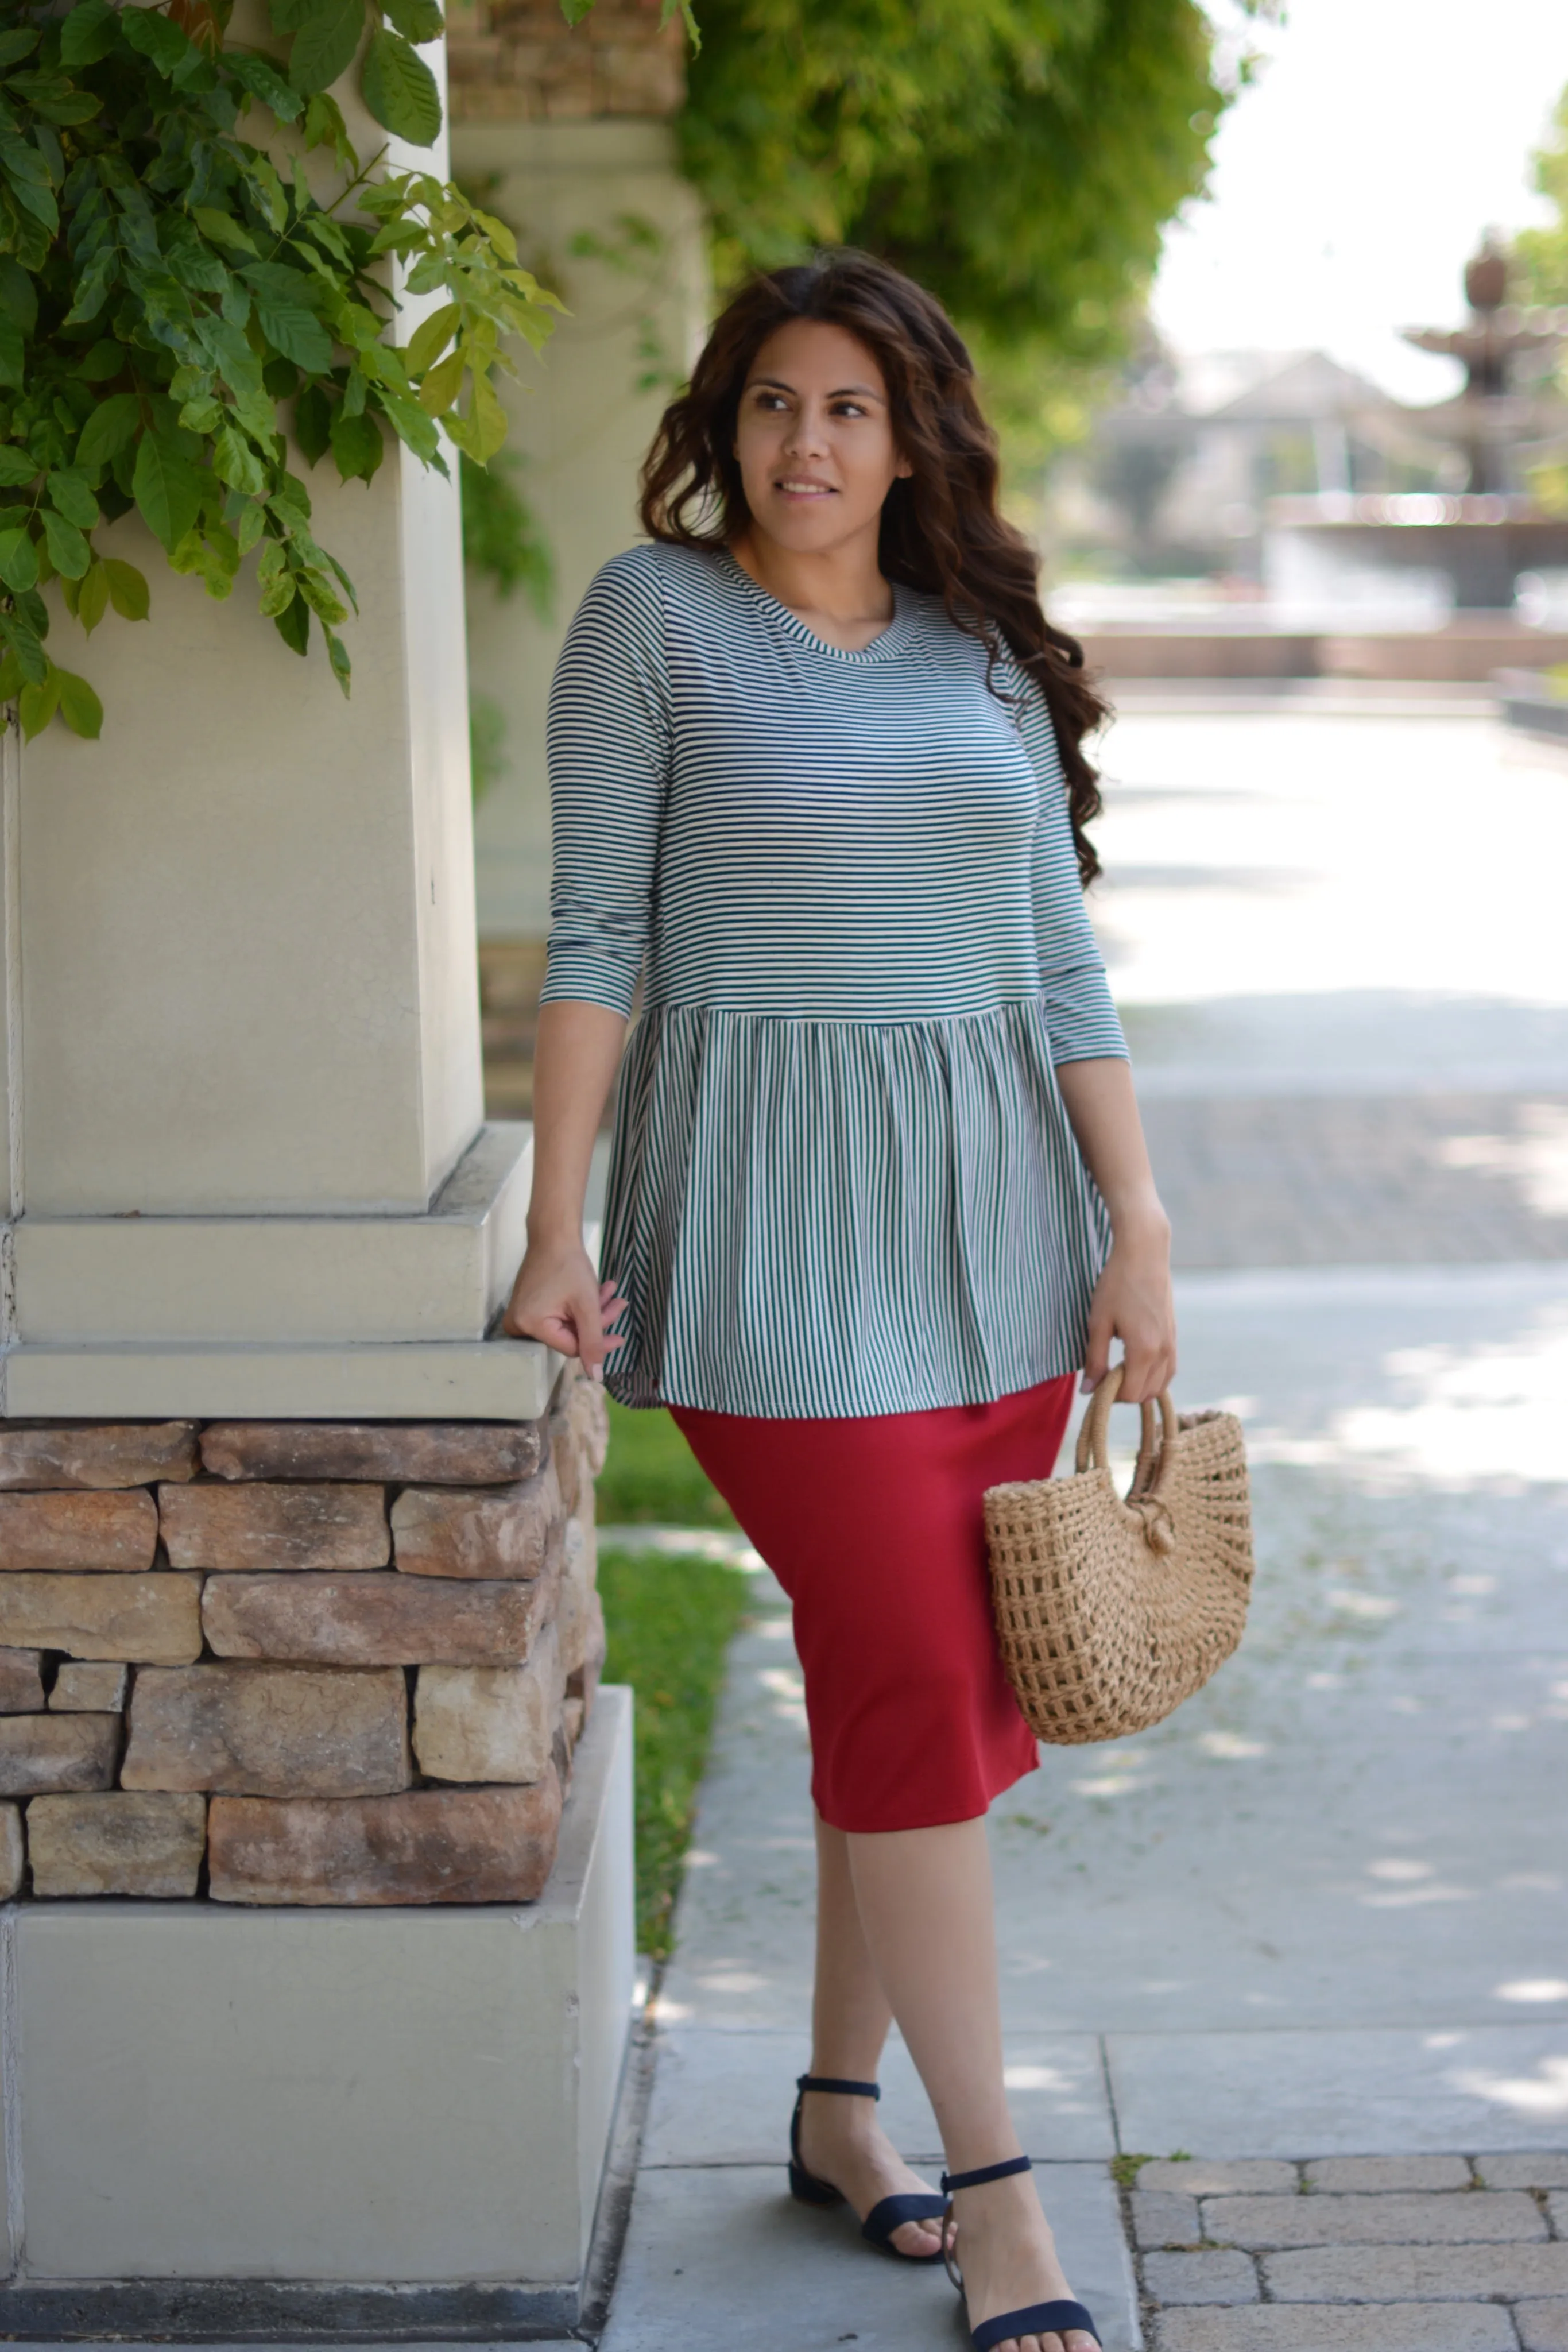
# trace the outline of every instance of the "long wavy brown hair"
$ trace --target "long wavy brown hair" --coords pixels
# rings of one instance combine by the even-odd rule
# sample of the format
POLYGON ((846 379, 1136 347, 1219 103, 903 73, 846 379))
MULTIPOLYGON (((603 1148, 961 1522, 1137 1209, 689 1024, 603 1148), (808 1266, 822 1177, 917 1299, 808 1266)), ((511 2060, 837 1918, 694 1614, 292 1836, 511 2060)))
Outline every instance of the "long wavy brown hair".
POLYGON ((641 518, 653 540, 690 547, 716 548, 741 536, 749 520, 735 446, 739 404, 753 362, 768 336, 792 320, 821 320, 850 331, 874 354, 888 389, 894 437, 914 472, 894 481, 882 511, 879 562, 885 578, 940 597, 953 624, 988 646, 993 669, 999 638, 1039 687, 1050 711, 1067 781, 1071 824, 1081 877, 1087 885, 1101 870, 1085 829, 1103 808, 1096 773, 1082 745, 1109 712, 1085 672, 1082 646, 1046 619, 1039 594, 1039 561, 1024 536, 999 514, 997 437, 980 411, 970 355, 938 301, 909 278, 873 256, 846 248, 754 278, 735 295, 715 323, 685 391, 668 405, 642 472, 641 518))

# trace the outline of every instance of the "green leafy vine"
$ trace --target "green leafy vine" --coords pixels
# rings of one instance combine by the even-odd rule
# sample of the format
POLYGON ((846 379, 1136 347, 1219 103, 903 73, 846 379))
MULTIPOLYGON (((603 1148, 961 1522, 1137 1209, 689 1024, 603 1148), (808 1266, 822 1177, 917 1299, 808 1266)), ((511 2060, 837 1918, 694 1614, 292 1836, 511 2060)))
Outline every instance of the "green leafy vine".
POLYGON ((146 618, 152 595, 143 573, 95 546, 95 530, 136 509, 176 572, 197 575, 222 599, 254 551, 261 609, 294 652, 307 653, 314 619, 345 693, 351 664, 340 630, 357 600, 345 568, 313 537, 311 499, 290 458, 278 404, 292 403, 292 442, 310 467, 330 453, 341 479, 371 479, 390 433, 444 474, 443 438, 481 467, 502 446, 507 425, 493 376, 515 366, 503 338, 543 345, 560 304, 520 265, 506 226, 432 173, 385 169, 384 150, 362 164, 328 88, 361 55, 361 90, 374 119, 403 140, 429 145, 441 128, 437 87, 413 47, 443 30, 435 0, 269 0, 274 37, 266 53, 227 42, 228 0, 171 0, 163 8, 79 0, 63 12, 0 0, 0 700, 16 699, 29 739, 57 714, 79 735, 97 736, 103 715, 93 688, 48 652, 50 583, 89 636, 108 614, 146 618), (393 339, 404 297, 436 300, 401 345, 393 339))

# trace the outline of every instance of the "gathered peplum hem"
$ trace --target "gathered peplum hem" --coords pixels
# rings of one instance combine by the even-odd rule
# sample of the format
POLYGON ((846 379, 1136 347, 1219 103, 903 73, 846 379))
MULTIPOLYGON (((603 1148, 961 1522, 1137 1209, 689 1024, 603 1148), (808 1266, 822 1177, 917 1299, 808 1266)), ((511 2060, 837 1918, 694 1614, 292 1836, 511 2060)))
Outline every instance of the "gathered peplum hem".
POLYGON ((710 1006, 653 1005, 633 1031, 621 1075, 601 1264, 629 1302, 606 1381, 621 1402, 785 1418, 855 1417, 989 1402, 1077 1369, 1083 1360, 1089 1301, 1109 1244, 1104 1208, 1079 1153, 1056 1080, 1045 1001, 1037 997, 951 1018, 894 1022, 787 1019, 710 1006))

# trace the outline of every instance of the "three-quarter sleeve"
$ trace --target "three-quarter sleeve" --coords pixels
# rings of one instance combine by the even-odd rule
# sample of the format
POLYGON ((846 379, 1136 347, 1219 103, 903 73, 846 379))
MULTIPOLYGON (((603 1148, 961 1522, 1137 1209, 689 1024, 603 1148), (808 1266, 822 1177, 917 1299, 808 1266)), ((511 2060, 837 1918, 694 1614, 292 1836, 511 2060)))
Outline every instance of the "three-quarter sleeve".
POLYGON ((673 739, 662 594, 651 549, 636 549, 611 560, 594 577, 570 628, 554 674, 549 709, 547 740, 552 816, 551 926, 542 1003, 571 998, 629 1013, 649 937, 660 829, 670 773, 673 739))
POLYGON ((1054 1064, 1129 1055, 1085 906, 1070 824, 1067 786, 1053 724, 1041 693, 1018 670, 1019 731, 1040 786, 1040 809, 1033 851, 1032 891, 1041 983, 1054 1064))

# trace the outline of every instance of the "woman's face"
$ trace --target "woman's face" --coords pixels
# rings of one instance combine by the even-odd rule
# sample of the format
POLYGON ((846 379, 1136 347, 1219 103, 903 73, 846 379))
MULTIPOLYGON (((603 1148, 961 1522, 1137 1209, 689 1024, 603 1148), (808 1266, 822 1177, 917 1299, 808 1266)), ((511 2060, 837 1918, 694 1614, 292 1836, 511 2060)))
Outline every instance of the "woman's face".
POLYGON ((735 446, 747 501, 756 529, 793 553, 827 553, 860 532, 874 531, 892 483, 913 470, 894 442, 885 381, 873 352, 847 330, 818 320, 793 320, 778 330, 760 348, 748 373, 739 405, 735 446))

